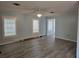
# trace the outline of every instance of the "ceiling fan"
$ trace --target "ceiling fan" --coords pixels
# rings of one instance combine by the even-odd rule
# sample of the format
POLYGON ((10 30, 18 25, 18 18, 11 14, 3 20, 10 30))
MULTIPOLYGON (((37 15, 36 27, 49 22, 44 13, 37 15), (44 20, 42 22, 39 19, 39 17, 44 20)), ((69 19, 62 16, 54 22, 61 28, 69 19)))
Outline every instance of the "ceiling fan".
MULTIPOLYGON (((49 11, 48 8, 36 8, 32 9, 34 11, 30 13, 32 13, 36 15, 36 16, 40 18, 41 17, 45 15, 46 13, 51 14, 55 13, 53 11, 49 11)), ((31 10, 30 9, 30 11, 31 11, 31 10)))
MULTIPOLYGON (((54 13, 51 8, 44 8, 34 7, 36 8, 32 7, 33 8, 30 7, 28 8, 23 8, 27 11, 30 11, 26 13, 31 14, 33 14, 40 18, 41 17, 45 15, 45 13, 52 14, 54 13), (52 10, 49 10, 50 9, 52 10)), ((20 4, 16 3, 13 4, 16 6, 20 6, 20 4)))

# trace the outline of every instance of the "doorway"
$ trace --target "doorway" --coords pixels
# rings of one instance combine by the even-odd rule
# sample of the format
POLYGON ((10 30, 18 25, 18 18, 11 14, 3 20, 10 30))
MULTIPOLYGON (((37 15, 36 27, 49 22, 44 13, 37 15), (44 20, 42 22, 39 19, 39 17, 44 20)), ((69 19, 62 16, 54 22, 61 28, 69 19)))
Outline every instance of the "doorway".
POLYGON ((47 19, 47 36, 51 36, 55 37, 55 19, 47 19))

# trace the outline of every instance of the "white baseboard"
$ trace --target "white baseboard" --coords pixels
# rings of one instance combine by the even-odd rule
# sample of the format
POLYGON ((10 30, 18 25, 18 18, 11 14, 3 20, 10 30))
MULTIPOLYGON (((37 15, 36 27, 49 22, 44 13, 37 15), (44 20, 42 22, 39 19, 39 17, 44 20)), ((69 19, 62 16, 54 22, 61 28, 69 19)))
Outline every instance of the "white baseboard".
POLYGON ((56 36, 55 38, 57 38, 69 41, 76 42, 77 42, 77 41, 65 38, 56 36))
POLYGON ((26 39, 37 37, 44 36, 46 35, 34 35, 30 36, 24 37, 13 39, 8 39, 6 40, 4 39, 0 41, 0 45, 4 45, 12 43, 19 41, 28 40, 26 39))

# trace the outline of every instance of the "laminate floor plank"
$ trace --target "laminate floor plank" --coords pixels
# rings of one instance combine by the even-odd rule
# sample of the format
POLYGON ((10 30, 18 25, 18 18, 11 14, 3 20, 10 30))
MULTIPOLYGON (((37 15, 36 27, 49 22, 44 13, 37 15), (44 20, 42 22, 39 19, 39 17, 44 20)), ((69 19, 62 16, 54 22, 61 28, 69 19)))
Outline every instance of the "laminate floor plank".
POLYGON ((37 38, 30 40, 24 40, 26 41, 16 42, 11 44, 0 46, 0 51, 2 51, 1 55, 0 53, 0 58, 75 58, 76 56, 76 43, 74 42, 64 40, 60 39, 57 39, 49 37, 39 37, 41 38, 37 38))

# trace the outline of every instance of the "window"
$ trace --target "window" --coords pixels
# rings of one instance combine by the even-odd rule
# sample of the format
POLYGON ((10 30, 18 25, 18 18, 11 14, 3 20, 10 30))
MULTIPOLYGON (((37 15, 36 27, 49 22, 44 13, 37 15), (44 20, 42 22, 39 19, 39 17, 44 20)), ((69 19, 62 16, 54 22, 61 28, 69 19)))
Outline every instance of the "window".
POLYGON ((39 32, 39 20, 33 20, 33 33, 39 32))
POLYGON ((4 36, 11 36, 16 35, 16 26, 15 28, 16 24, 16 18, 14 17, 4 17, 4 36))

